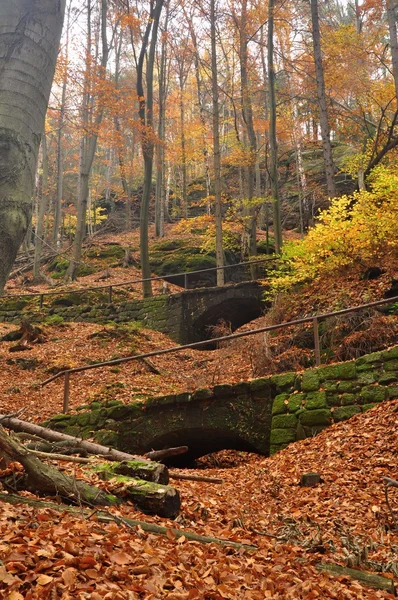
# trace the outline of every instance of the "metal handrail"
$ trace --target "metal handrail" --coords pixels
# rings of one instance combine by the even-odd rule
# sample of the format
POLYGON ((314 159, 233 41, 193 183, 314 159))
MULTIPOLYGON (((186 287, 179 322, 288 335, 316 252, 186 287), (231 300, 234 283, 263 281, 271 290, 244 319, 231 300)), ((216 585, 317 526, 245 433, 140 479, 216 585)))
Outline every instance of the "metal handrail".
MULTIPOLYGON (((276 330, 285 328, 310 322, 313 324, 316 366, 320 366, 321 362, 319 331, 319 322, 324 319, 360 311, 366 309, 384 305, 398 301, 398 295, 394 297, 336 311, 320 314, 291 321, 215 338, 214 341, 221 342, 276 330)), ((199 348, 208 345, 211 340, 204 340, 198 342, 150 352, 133 356, 126 357, 75 368, 63 370, 41 383, 42 387, 64 375, 65 378, 64 385, 64 391, 63 412, 67 412, 69 405, 70 377, 71 374, 133 361, 194 348, 199 348)))
POLYGON ((270 261, 283 260, 278 256, 274 257, 270 257, 237 263, 229 265, 224 265, 220 267, 211 267, 203 269, 178 273, 173 273, 161 276, 157 276, 148 278, 132 280, 125 282, 117 283, 109 285, 101 285, 88 288, 74 289, 69 291, 65 290, 33 293, 25 294, 12 294, 0 296, 0 302, 2 299, 17 298, 21 298, 40 297, 40 307, 42 307, 44 296, 61 295, 73 292, 75 294, 83 294, 87 292, 104 289, 108 289, 110 302, 112 301, 112 292, 115 287, 120 287, 152 281, 165 280, 172 277, 179 277, 184 276, 184 289, 187 289, 187 276, 212 271, 224 270, 235 267, 255 264, 259 264, 270 261))

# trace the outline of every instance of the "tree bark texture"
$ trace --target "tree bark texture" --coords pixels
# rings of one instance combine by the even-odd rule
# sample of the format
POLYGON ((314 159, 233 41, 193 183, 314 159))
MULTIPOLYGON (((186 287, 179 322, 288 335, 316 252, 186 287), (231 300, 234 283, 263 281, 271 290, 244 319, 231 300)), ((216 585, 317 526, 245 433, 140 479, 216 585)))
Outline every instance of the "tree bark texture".
POLYGON ((220 148, 219 115, 218 83, 217 60, 216 31, 216 11, 215 0, 211 0, 211 45, 212 53, 211 60, 212 82, 213 133, 214 174, 215 188, 215 213, 216 235, 216 264, 218 268, 217 273, 217 286, 224 286, 224 261, 223 244, 222 221, 221 184, 221 153, 220 148))
POLYGON ((276 106, 275 85, 274 52, 274 0, 269 0, 268 39, 268 67, 269 89, 269 114, 270 162, 270 169, 271 191, 273 203, 273 224, 275 244, 275 250, 278 255, 281 252, 282 242, 282 233, 281 224, 280 205, 278 181, 278 164, 276 126, 276 106))
POLYGON ((14 0, 0 2, 0 294, 3 288, 31 220, 31 200, 34 188, 38 153, 55 66, 63 19, 65 0, 14 0))
POLYGON ((390 39, 390 43, 392 59, 392 69, 394 78, 395 86, 395 92, 398 101, 398 30, 398 0, 387 0, 387 15, 389 27, 390 39))
POLYGON ((335 180, 334 178, 335 168, 333 159, 331 142, 330 137, 330 129, 327 105, 326 100, 325 86, 323 66, 320 36, 319 15, 318 8, 318 0, 311 0, 311 11, 314 57, 316 74, 317 90, 320 119, 320 123, 323 151, 328 198, 334 198, 336 194, 335 180))

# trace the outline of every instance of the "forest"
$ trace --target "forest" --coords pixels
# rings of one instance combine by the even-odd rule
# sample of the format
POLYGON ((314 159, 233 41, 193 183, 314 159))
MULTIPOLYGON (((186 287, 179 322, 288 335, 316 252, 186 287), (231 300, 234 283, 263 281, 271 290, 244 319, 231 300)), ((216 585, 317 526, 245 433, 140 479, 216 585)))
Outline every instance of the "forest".
POLYGON ((0 0, 0 596, 8 600, 80 600, 363 599, 394 598, 398 592, 398 1, 394 0, 55 0, 0 0))

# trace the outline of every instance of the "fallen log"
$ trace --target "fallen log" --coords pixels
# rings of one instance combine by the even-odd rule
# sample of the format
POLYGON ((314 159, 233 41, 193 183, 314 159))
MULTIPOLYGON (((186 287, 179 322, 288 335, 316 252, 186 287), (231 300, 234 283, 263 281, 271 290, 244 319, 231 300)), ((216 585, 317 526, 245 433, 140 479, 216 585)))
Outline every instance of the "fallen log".
POLYGON ((0 450, 2 454, 14 461, 19 462, 24 468, 25 474, 21 482, 24 488, 34 493, 55 495, 79 504, 98 505, 104 506, 117 504, 120 502, 118 498, 84 482, 74 479, 59 471, 55 468, 41 461, 15 439, 11 435, 7 435, 6 431, 0 426, 0 450))
MULTIPOLYGON (((120 524, 124 524, 128 527, 139 527, 144 531, 158 535, 167 536, 172 532, 177 539, 183 536, 189 541, 205 544, 213 543, 219 545, 233 548, 239 550, 245 550, 254 551, 258 550, 257 546, 242 543, 208 536, 204 536, 196 533, 175 528, 171 528, 128 518, 115 516, 108 512, 96 511, 95 518, 102 523, 116 522, 120 524)), ((90 517, 92 511, 69 506, 36 500, 11 494, 0 493, 0 502, 2 501, 14 505, 26 504, 37 508, 50 509, 61 513, 66 512, 82 517, 90 517)))
POLYGON ((155 514, 167 518, 173 518, 178 514, 180 507, 180 498, 176 489, 172 487, 142 480, 134 479, 128 475, 129 469, 125 463, 102 463, 88 467, 87 472, 94 472, 102 479, 106 481, 112 481, 114 491, 125 500, 131 501, 140 509, 151 514, 155 514), (121 471, 126 474, 120 474, 121 471))
POLYGON ((373 588, 386 591, 395 596, 396 592, 393 579, 387 577, 351 568, 345 567, 331 563, 320 563, 316 566, 319 571, 326 571, 329 573, 338 577, 346 576, 356 580, 363 584, 373 588))
POLYGON ((219 478, 203 476, 199 475, 184 474, 173 471, 169 471, 169 475, 171 479, 182 480, 194 481, 211 483, 220 484, 224 483, 224 480, 219 478))
POLYGON ((108 460, 113 461, 126 461, 134 462, 137 468, 136 475, 138 478, 163 484, 167 484, 169 480, 168 470, 165 465, 136 457, 127 453, 103 446, 99 444, 87 441, 34 424, 12 417, 8 417, 5 415, 0 415, 0 420, 4 426, 15 431, 32 434, 51 442, 68 441, 73 441, 75 445, 84 449, 89 453, 102 456, 108 460))
POLYGON ((40 458, 44 458, 50 460, 64 462, 72 462, 82 464, 88 464, 92 462, 92 460, 88 458, 59 454, 51 452, 44 452, 37 450, 27 448, 30 453, 40 458))
POLYGON ((145 457, 151 460, 157 461, 161 461, 172 456, 180 455, 185 453, 189 450, 188 446, 178 446, 180 447, 168 448, 161 450, 153 450, 146 453, 145 457))

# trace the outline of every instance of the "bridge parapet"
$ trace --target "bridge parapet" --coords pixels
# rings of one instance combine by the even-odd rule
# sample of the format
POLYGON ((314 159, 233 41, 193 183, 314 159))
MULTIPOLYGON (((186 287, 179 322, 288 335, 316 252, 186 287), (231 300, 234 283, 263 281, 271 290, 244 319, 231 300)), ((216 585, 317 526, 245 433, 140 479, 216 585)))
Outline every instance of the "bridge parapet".
POLYGON ((398 346, 388 350, 367 355, 356 360, 307 370, 302 373, 287 373, 230 385, 218 385, 210 389, 200 389, 193 392, 147 399, 144 403, 135 402, 125 405, 117 401, 93 402, 89 411, 86 406, 75 415, 57 415, 47 424, 52 428, 74 435, 94 438, 101 443, 112 445, 122 450, 133 453, 144 453, 148 450, 186 444, 190 449, 189 457, 183 455, 182 460, 192 459, 217 450, 228 448, 252 451, 266 455, 274 453, 294 441, 315 435, 330 424, 345 420, 370 408, 383 401, 398 398, 398 346))
POLYGON ((212 288, 198 288, 171 295, 163 295, 117 303, 99 303, 94 305, 80 304, 82 297, 67 293, 64 299, 57 298, 56 303, 51 307, 24 308, 23 313, 16 307, 20 306, 15 302, 0 304, 0 321, 18 323, 22 316, 35 323, 42 322, 55 317, 66 321, 100 323, 105 323, 110 321, 121 322, 139 321, 148 327, 166 334, 178 343, 184 344, 207 339, 209 334, 208 327, 216 324, 220 318, 230 321, 233 329, 259 316, 266 306, 263 296, 266 287, 255 281, 212 288))

